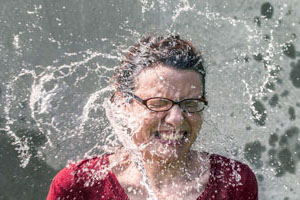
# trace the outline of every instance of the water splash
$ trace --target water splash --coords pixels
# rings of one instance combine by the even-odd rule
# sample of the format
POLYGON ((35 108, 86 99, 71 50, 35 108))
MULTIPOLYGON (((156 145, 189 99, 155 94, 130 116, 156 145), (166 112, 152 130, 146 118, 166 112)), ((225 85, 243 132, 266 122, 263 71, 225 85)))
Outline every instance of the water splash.
MULTIPOLYGON (((9 42, 13 50, 11 54, 6 53, 9 49, 4 42, 0 44, 2 54, 6 55, 5 60, 14 59, 2 65, 7 72, 8 78, 1 74, 7 85, 3 97, 5 125, 2 129, 13 141, 12 143, 19 155, 21 167, 26 167, 33 156, 31 137, 18 133, 17 129, 23 127, 30 129, 34 129, 34 133, 45 136, 45 143, 37 147, 39 157, 44 158, 53 168, 61 168, 67 159, 77 159, 77 155, 85 157, 100 153, 113 151, 113 146, 119 146, 119 141, 112 133, 112 126, 104 116, 105 98, 111 94, 112 89, 108 87, 114 64, 118 63, 126 46, 131 45, 137 38, 141 38, 144 34, 158 27, 168 33, 179 33, 201 46, 208 65, 208 77, 211 83, 208 96, 212 106, 216 106, 225 113, 212 109, 206 121, 209 130, 201 132, 199 139, 195 145, 195 149, 206 149, 212 152, 223 153, 233 158, 243 159, 242 148, 244 142, 232 136, 224 137, 227 128, 220 119, 228 117, 226 112, 232 112, 230 105, 236 109, 235 103, 243 104, 238 108, 242 114, 237 115, 246 123, 251 124, 249 109, 253 114, 255 120, 261 120, 266 113, 272 114, 272 110, 266 108, 265 113, 259 113, 254 104, 256 100, 261 100, 273 92, 268 85, 277 83, 278 79, 284 73, 280 65, 285 58, 281 56, 286 52, 287 45, 298 40, 289 38, 285 35, 287 31, 278 31, 282 26, 281 20, 286 19, 288 11, 292 7, 285 3, 276 7, 276 20, 274 14, 273 19, 261 17, 255 18, 260 20, 261 26, 253 22, 252 16, 241 15, 237 17, 230 15, 224 11, 230 3, 226 1, 221 3, 219 7, 214 7, 215 2, 209 1, 199 2, 184 0, 170 2, 162 0, 157 1, 141 0, 139 4, 141 19, 133 19, 123 11, 118 13, 123 16, 121 22, 106 27, 118 33, 99 36, 100 48, 117 49, 116 51, 106 51, 100 52, 88 46, 95 40, 88 38, 88 34, 76 38, 86 47, 73 50, 66 45, 70 42, 62 39, 55 31, 48 33, 44 12, 47 5, 31 5, 26 12, 31 18, 36 20, 32 27, 23 22, 16 20, 17 29, 12 29, 9 42), (47 39, 49 47, 53 44, 59 49, 59 56, 53 58, 52 65, 37 64, 26 57, 34 48, 32 38, 34 33, 37 40, 47 39), (219 103, 216 99, 221 97, 233 103, 219 103), (159 22, 151 22, 147 20, 154 16, 159 16, 159 22), (253 64, 251 59, 253 55, 262 59, 258 62, 253 64), (214 139, 209 142, 209 134, 218 132, 214 139), (12 72, 8 67, 12 62, 16 71, 12 72), (228 83, 229 87, 224 89, 224 83, 228 83), (241 91, 239 96, 236 91, 241 91), (220 144, 217 149, 215 144, 220 144), (73 153, 66 155, 68 151, 73 153), (23 61, 17 62, 18 58, 23 61)), ((56 31, 56 26, 71 30, 71 38, 76 35, 78 30, 71 26, 67 26, 63 15, 55 16, 52 26, 56 31)), ((297 33, 297 21, 291 21, 290 30, 297 33)), ((262 127, 265 132, 272 129, 265 123, 262 127)), ((267 170, 268 178, 273 182, 271 171, 267 170)), ((260 136, 262 141, 266 136, 255 134, 250 139, 260 136)), ((1 23, 6 27, 7 21, 1 19, 1 23)), ((96 31, 101 35, 104 28, 96 31)), ((264 168, 256 171, 264 172, 264 168)), ((63 10, 69 9, 64 5, 63 10)), ((130 146, 130 140, 126 141, 130 146)))

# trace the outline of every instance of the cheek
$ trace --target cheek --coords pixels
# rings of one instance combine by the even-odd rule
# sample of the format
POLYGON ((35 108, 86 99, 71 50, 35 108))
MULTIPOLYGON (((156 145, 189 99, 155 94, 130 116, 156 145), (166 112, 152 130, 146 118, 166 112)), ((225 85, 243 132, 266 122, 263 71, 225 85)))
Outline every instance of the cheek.
POLYGON ((146 114, 145 112, 143 116, 140 115, 138 119, 141 123, 141 131, 149 132, 154 131, 158 128, 161 123, 162 118, 162 114, 161 113, 147 112, 146 114))
POLYGON ((133 103, 131 107, 128 111, 130 115, 135 122, 137 122, 142 129, 146 128, 150 126, 157 125, 159 122, 162 116, 162 113, 154 112, 149 111, 148 109, 140 105, 134 104, 133 103))
POLYGON ((195 131, 199 131, 201 129, 203 121, 203 117, 202 114, 197 114, 193 116, 191 116, 190 121, 192 127, 195 131))
POLYGON ((139 144, 147 142, 150 138, 153 132, 159 127, 160 121, 161 120, 160 116, 155 113, 147 112, 141 113, 140 111, 135 117, 136 125, 136 129, 133 131, 134 133, 132 138, 135 143, 135 144, 139 145, 139 144))

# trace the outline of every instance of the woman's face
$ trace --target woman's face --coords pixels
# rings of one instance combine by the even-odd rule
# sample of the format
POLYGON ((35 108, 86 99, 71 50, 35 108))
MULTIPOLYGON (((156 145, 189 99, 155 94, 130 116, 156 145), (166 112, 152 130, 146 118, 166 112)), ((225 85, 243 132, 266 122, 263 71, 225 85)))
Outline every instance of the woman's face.
MULTIPOLYGON (((183 157, 189 151, 191 146, 195 140, 202 124, 202 113, 191 113, 183 112, 178 105, 174 105, 170 110, 162 112, 153 112, 146 108, 143 104, 136 100, 135 100, 128 105, 130 114, 133 119, 135 124, 132 138, 134 142, 141 150, 144 157, 148 160, 152 160, 152 159, 165 161, 179 159, 183 157)), ((134 93, 137 96, 143 99, 147 99, 153 97, 161 97, 170 99, 174 101, 178 101, 189 98, 201 98, 203 87, 202 89, 201 75, 193 70, 180 70, 163 65, 158 65, 143 70, 137 77, 135 81, 136 85, 134 93)))

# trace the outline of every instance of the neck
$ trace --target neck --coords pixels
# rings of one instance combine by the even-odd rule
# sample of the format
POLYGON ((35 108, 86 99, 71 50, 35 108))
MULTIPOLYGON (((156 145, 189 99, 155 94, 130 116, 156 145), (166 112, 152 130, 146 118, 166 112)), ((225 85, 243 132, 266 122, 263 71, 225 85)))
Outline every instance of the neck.
POLYGON ((184 178, 184 179, 188 179, 191 171, 193 167, 191 154, 190 151, 187 155, 179 159, 169 161, 161 160, 157 160, 153 159, 149 161, 150 160, 144 160, 144 164, 147 177, 148 178, 151 185, 159 189, 161 185, 166 185, 184 178))

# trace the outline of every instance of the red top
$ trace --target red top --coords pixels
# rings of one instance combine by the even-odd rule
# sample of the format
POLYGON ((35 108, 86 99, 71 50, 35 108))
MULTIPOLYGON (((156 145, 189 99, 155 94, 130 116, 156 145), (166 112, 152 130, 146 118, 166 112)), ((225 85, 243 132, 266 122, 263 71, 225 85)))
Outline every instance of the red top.
MULTIPOLYGON (((60 171, 53 179, 48 195, 47 200, 63 200, 67 199, 74 200, 130 200, 115 176, 108 168, 109 160, 108 155, 101 157, 97 157, 81 161, 79 164, 72 164, 60 171)), ((210 157, 211 168, 209 181, 204 192, 196 200, 258 200, 258 188, 256 179, 254 174, 247 165, 241 163, 218 155, 212 154, 210 157)))

